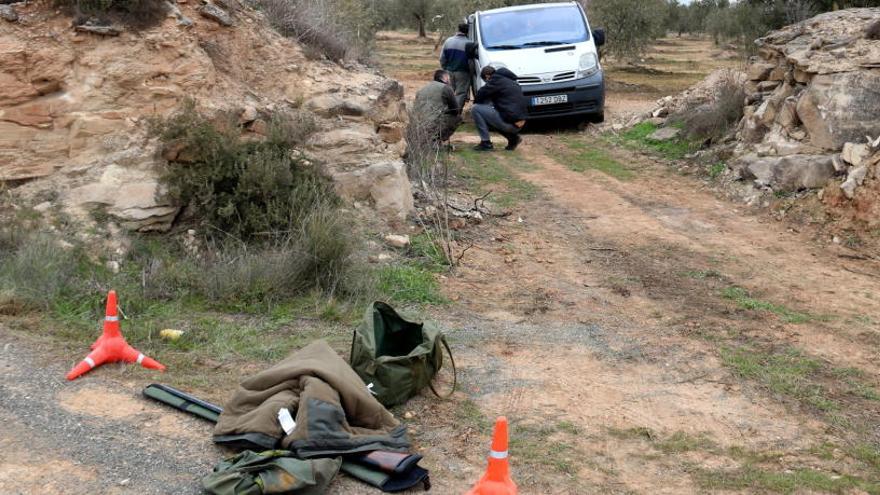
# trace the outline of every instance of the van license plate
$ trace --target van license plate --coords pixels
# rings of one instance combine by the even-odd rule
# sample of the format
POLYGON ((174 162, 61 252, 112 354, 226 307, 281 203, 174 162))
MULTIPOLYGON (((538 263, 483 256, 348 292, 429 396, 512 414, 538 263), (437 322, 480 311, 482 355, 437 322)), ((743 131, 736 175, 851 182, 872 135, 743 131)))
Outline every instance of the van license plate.
POLYGON ((568 95, 555 95, 551 96, 540 96, 532 98, 532 106, 548 105, 564 103, 568 103, 568 95))

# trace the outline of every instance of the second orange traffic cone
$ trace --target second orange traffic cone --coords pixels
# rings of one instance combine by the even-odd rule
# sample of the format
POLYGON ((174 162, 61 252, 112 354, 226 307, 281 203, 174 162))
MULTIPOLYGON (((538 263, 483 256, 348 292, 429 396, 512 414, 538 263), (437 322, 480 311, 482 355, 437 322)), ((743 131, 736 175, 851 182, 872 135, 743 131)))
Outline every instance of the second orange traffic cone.
POLYGON ((117 296, 115 291, 111 290, 108 294, 106 308, 106 313, 102 335, 92 344, 92 352, 66 375, 67 380, 73 380, 94 368, 109 362, 116 362, 137 363, 146 368, 164 371, 165 366, 139 352, 127 343, 121 333, 120 328, 118 312, 117 296))
POLYGON ((508 457, 508 420, 504 417, 500 417, 496 421, 491 449, 486 473, 466 495, 517 495, 517 487, 510 476, 508 457))

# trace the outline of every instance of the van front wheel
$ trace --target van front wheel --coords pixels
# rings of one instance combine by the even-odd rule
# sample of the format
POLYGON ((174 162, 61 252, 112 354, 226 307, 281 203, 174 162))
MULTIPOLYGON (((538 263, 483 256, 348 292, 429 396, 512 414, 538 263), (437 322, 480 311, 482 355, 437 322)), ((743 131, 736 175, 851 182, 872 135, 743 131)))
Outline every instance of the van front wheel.
POLYGON ((588 115, 586 120, 590 123, 598 124, 605 122, 605 115, 604 110, 599 112, 588 115))

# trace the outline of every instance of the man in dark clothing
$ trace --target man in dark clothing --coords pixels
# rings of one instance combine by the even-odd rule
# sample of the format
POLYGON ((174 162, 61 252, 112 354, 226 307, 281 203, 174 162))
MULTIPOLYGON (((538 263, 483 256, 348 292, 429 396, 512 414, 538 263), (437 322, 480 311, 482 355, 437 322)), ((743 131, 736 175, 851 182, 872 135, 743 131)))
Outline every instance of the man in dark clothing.
POLYGON ((461 122, 460 111, 454 92, 450 84, 450 74, 444 70, 437 70, 434 74, 434 80, 417 92, 411 116, 411 120, 422 127, 423 131, 431 133, 433 139, 445 142, 451 137, 461 122))
POLYGON ((521 140, 519 133, 524 125, 527 114, 527 108, 524 96, 515 74, 506 68, 496 69, 490 65, 481 70, 481 78, 487 83, 476 93, 475 104, 472 109, 472 115, 481 139, 481 143, 474 148, 479 151, 488 151, 494 149, 490 137, 490 130, 496 130, 509 140, 506 149, 512 151, 520 144, 521 140))
POLYGON ((471 82, 471 66, 469 53, 472 49, 473 43, 468 39, 469 25, 464 23, 458 26, 458 33, 445 41, 441 51, 440 60, 441 67, 450 73, 452 84, 459 108, 463 108, 468 100, 471 82))

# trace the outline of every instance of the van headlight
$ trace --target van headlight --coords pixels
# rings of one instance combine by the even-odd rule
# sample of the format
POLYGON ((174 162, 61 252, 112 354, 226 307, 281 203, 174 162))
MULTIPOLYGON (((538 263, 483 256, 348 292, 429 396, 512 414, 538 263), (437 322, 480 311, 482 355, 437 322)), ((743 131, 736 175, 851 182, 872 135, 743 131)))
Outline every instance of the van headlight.
POLYGON ((595 53, 586 53, 581 56, 579 63, 579 68, 578 73, 579 77, 586 77, 591 75, 597 72, 599 67, 597 57, 595 53))

